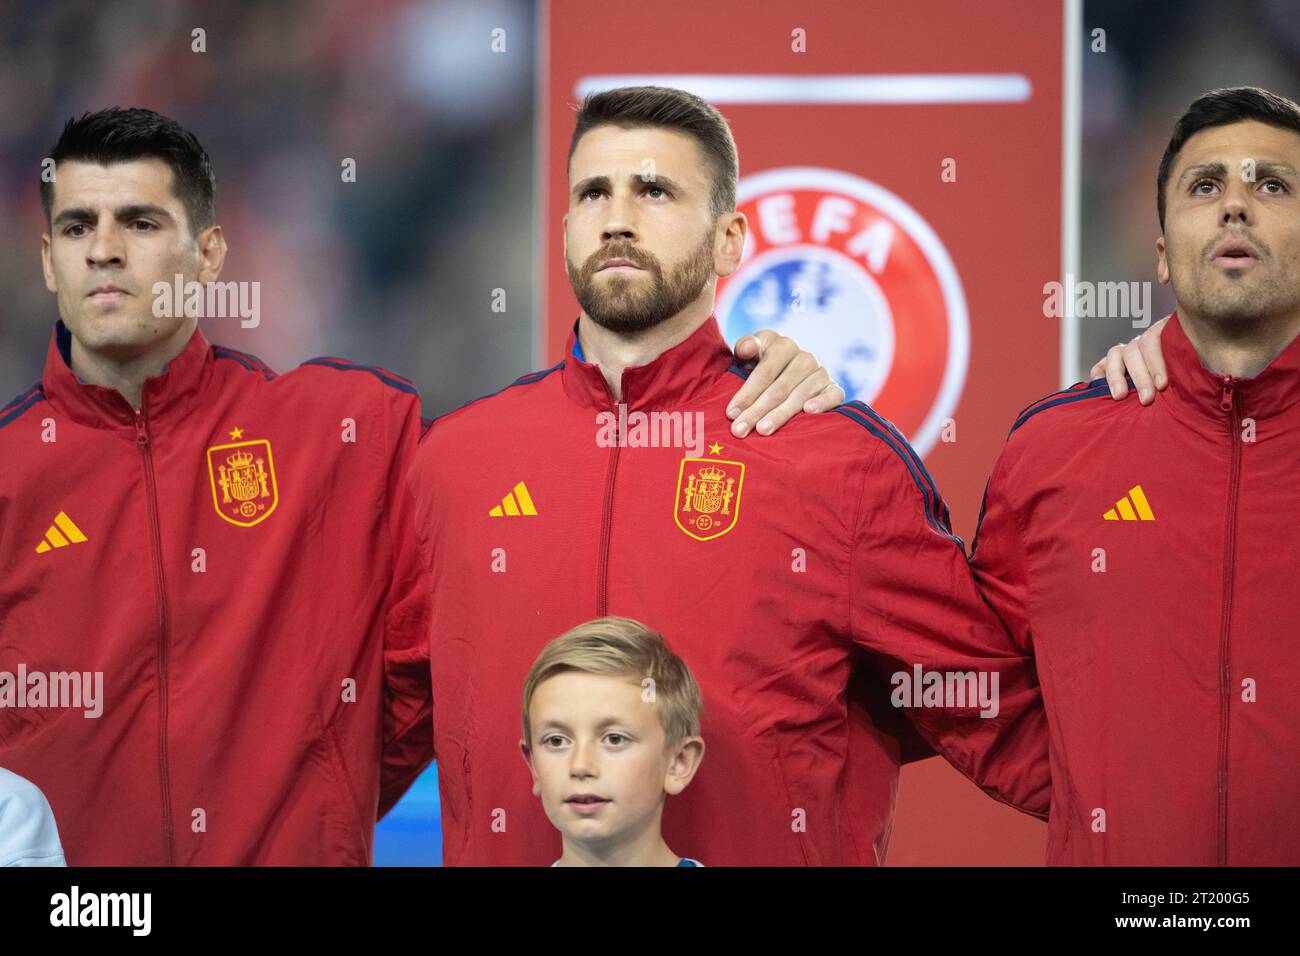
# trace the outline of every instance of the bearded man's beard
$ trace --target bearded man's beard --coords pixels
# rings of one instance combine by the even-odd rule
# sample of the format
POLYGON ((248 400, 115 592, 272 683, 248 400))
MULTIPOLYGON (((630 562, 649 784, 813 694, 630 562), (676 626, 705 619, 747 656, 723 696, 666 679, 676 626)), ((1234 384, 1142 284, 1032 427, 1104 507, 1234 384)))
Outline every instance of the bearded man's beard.
POLYGON ((584 312, 600 326, 618 333, 636 333, 659 324, 680 312, 696 299, 714 272, 712 231, 710 229, 691 255, 666 276, 658 259, 646 251, 624 244, 609 244, 587 260, 580 271, 566 262, 568 274, 576 297, 584 312), (617 274, 596 278, 602 263, 614 258, 623 258, 641 268, 645 274, 617 274))

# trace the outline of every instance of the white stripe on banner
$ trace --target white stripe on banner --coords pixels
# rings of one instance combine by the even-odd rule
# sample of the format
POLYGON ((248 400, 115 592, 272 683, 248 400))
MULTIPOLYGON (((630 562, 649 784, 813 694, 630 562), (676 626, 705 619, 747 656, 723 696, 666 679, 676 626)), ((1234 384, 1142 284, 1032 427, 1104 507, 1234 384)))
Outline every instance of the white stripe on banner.
POLYGON ((906 74, 806 76, 798 75, 636 74, 583 77, 574 89, 580 100, 590 93, 626 86, 666 86, 686 90, 714 104, 861 104, 884 105, 914 104, 1024 102, 1031 97, 1032 85, 1026 76, 1019 74, 906 74))

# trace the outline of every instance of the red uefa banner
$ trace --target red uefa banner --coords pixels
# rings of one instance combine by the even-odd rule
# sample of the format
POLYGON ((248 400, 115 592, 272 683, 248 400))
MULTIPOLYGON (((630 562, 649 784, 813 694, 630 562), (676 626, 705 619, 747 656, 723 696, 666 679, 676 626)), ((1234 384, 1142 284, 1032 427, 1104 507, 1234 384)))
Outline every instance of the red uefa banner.
MULTIPOLYGON (((565 166, 575 106, 588 91, 649 83, 690 90, 717 106, 731 125, 741 158, 738 208, 749 220, 749 236, 741 268, 719 284, 716 313, 728 342, 759 328, 776 328, 815 353, 852 398, 864 401, 899 427, 922 456, 951 507, 955 532, 970 541, 986 476, 1019 409, 1075 377, 1072 331, 1045 317, 1043 285, 1073 271, 1072 153, 1065 132, 1073 127, 1077 88, 1068 82, 1066 30, 1077 30, 1078 5, 1044 0, 982 4, 937 0, 912 5, 658 2, 652 7, 587 0, 552 0, 542 11, 539 266, 544 314, 538 366, 556 362, 579 309, 566 279, 560 235, 568 198, 565 166)), ((938 759, 905 769, 890 856, 891 863, 1041 863, 1044 827, 986 798, 938 759)))

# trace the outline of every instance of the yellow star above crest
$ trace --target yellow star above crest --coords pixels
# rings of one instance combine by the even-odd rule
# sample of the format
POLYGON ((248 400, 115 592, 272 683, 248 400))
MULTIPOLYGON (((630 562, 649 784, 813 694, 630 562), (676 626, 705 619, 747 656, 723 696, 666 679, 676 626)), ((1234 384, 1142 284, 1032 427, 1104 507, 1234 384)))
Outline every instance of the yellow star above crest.
POLYGON ((709 444, 709 451, 711 455, 719 455, 721 452, 723 446, 719 443, 714 442, 709 444))
POLYGON ((243 429, 237 427, 230 432, 230 438, 233 440, 238 440, 242 438, 243 433, 243 429))

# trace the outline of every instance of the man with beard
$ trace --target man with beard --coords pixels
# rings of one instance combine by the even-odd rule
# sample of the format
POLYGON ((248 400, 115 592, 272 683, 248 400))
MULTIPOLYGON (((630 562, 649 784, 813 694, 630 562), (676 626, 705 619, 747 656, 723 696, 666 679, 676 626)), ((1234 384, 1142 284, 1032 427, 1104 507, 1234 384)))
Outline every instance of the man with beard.
POLYGON ((1295 865, 1300 862, 1300 663, 1295 640, 1300 623, 1294 531, 1300 520, 1300 341, 1300 105, 1265 90, 1246 87, 1211 91, 1196 99, 1177 122, 1157 173, 1157 275, 1174 290, 1178 308, 1163 330, 1153 325, 1138 345, 1115 349, 1093 374, 1128 361, 1144 405, 1161 389, 1165 396, 1146 410, 1136 401, 1110 402, 1106 382, 1094 380, 1036 402, 1019 417, 990 478, 972 559, 984 593, 1009 626, 1014 639, 1006 654, 1034 654, 1049 719, 1052 784, 1048 862, 1091 865, 1295 865))
MULTIPOLYGON (((518 688, 548 638, 596 616, 621 615, 647 622, 669 640, 699 678, 710 757, 689 792, 665 811, 664 837, 717 865, 877 864, 883 855, 898 781, 898 736, 861 723, 847 701, 858 672, 980 674, 1001 691, 992 709, 971 701, 914 715, 926 736, 948 735, 950 761, 1000 799, 1044 815, 1049 791, 1043 715, 1028 653, 1002 651, 1009 637, 977 589, 934 483, 904 439, 869 408, 855 401, 823 416, 799 416, 771 441, 740 445, 715 411, 739 374, 712 313, 717 276, 730 275, 740 262, 748 223, 734 208, 739 164, 730 131, 716 108, 683 91, 643 86, 593 94, 579 111, 568 162, 569 207, 563 221, 566 268, 581 309, 564 361, 435 421, 408 478, 416 498, 416 527, 432 586, 431 662, 446 864, 548 865, 561 850, 556 832, 534 800, 518 752, 518 688)), ((573 791, 608 800, 597 777, 574 772, 573 791)))

